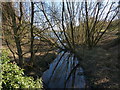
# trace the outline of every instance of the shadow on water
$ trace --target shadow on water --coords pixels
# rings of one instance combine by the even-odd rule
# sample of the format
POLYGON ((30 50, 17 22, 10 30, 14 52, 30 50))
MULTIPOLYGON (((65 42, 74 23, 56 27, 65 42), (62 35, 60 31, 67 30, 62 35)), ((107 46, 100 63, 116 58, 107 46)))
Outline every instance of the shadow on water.
POLYGON ((86 84, 84 75, 83 74, 83 70, 79 65, 77 58, 73 55, 75 54, 70 54, 72 53, 68 52, 61 51, 56 58, 50 65, 49 69, 44 72, 42 77, 44 84, 46 88, 85 88, 86 84), (77 67, 78 65, 79 67, 77 67))

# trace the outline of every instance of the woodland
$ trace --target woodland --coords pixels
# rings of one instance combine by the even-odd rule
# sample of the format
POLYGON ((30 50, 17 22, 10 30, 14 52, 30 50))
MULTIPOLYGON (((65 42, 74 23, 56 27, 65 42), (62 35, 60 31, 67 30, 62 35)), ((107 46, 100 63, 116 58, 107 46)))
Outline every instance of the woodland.
MULTIPOLYGON (((120 43, 120 32, 119 28, 120 24, 120 14, 119 10, 120 6, 120 2, 111 2, 111 0, 101 1, 93 0, 89 1, 85 0, 78 2, 74 0, 63 0, 60 2, 45 1, 37 2, 1 2, 0 6, 2 6, 0 10, 2 14, 2 27, 1 25, 2 30, 0 32, 2 36, 2 45, 0 61, 1 65, 1 76, 0 74, 1 80, 1 85, 0 87, 4 90, 18 88, 38 88, 46 90, 53 87, 45 83, 43 76, 47 77, 49 74, 44 74, 45 71, 49 70, 54 66, 53 72, 64 76, 65 68, 63 74, 56 68, 60 65, 60 61, 66 62, 67 60, 69 63, 73 61, 77 58, 77 65, 73 64, 71 65, 72 69, 69 71, 68 76, 64 81, 67 82, 71 81, 70 78, 75 71, 82 67, 84 74, 86 84, 80 88, 87 88, 91 90, 94 88, 120 88, 120 64, 119 66, 120 60, 120 47, 119 49, 120 43), (59 59, 56 65, 52 66, 55 61, 61 52, 65 52, 65 53, 69 52, 69 54, 65 54, 69 59, 62 60, 64 55, 61 55, 61 59, 59 59), (71 59, 68 57, 73 57, 72 56, 76 58, 71 59)), ((78 82, 73 81, 72 86, 68 86, 64 88, 76 88, 78 82)), ((77 78, 74 73, 73 78, 75 79, 77 78)), ((61 65, 61 68, 64 68, 64 65, 61 65)), ((54 77, 57 77, 57 74, 55 74, 54 77)), ((57 81, 58 83, 61 81, 57 81)))

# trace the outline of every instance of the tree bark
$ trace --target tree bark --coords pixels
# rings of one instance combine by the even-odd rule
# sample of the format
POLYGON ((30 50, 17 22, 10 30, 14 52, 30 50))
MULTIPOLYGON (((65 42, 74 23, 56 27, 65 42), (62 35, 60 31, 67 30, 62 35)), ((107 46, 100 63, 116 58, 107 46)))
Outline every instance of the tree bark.
POLYGON ((20 28, 17 27, 16 18, 15 11, 13 7, 12 8, 12 3, 9 4, 8 2, 8 4, 11 9, 11 13, 10 14, 12 21, 12 30, 13 28, 15 42, 18 54, 19 62, 19 64, 22 68, 23 62, 23 58, 21 45, 20 41, 20 37, 18 35, 18 29, 20 28))
POLYGON ((34 54, 33 47, 34 49, 33 43, 34 41, 33 28, 34 15, 34 4, 35 3, 31 2, 31 41, 30 50, 31 54, 30 58, 30 62, 33 63, 34 59, 34 54))

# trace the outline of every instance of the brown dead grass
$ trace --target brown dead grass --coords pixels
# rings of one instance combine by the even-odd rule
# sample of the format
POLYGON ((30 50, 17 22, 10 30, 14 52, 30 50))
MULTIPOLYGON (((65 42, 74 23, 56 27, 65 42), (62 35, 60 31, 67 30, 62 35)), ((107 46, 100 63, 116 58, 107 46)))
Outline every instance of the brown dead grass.
MULTIPOLYGON (((89 50, 86 48, 80 47, 78 50, 79 55, 83 57, 83 61, 81 61, 81 62, 85 69, 86 75, 88 77, 88 81, 89 80, 91 85, 96 88, 120 88, 120 84, 118 72, 119 72, 119 68, 117 67, 118 65, 118 56, 119 52, 117 51, 120 51, 118 47, 120 46, 119 44, 117 44, 114 46, 108 48, 108 46, 107 45, 111 46, 110 45, 110 43, 114 41, 111 41, 113 40, 109 41, 109 44, 106 44, 105 42, 104 44, 94 48, 90 50, 89 50), (107 48, 105 48, 106 46, 107 48)), ((108 43, 108 40, 107 42, 108 43)))

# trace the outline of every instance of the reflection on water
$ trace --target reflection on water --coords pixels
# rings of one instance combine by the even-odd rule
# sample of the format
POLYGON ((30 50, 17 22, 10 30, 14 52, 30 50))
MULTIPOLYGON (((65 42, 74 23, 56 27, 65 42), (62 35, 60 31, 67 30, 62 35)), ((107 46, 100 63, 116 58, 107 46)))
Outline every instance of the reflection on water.
POLYGON ((47 85, 48 88, 66 88, 64 87, 69 88, 85 88, 85 77, 84 77, 82 68, 80 68, 80 67, 76 69, 74 73, 73 72, 68 80, 68 77, 71 71, 77 64, 78 63, 77 58, 74 57, 74 55, 68 52, 65 52, 63 51, 59 53, 57 57, 53 62, 53 63, 50 64, 50 68, 46 71, 44 73, 42 77, 43 78, 43 82, 47 85))

